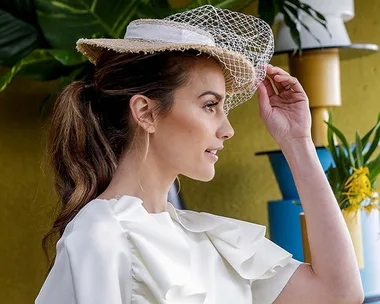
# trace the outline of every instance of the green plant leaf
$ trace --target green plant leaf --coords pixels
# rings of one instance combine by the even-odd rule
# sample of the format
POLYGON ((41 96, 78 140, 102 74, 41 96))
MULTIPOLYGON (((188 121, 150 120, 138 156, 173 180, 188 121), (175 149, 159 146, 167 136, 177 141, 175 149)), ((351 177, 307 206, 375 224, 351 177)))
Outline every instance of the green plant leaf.
POLYGON ((333 191, 335 196, 338 201, 342 199, 341 195, 342 191, 342 184, 341 179, 342 181, 345 177, 344 174, 340 174, 341 171, 339 171, 338 167, 334 167, 331 165, 328 169, 326 173, 328 178, 329 183, 333 191))
MULTIPOLYGON (((72 70, 71 66, 65 66, 52 55, 52 50, 43 50, 37 49, 32 52, 24 58, 11 68, 12 69, 0 77, 0 92, 4 90, 13 79, 18 75, 22 75, 30 77, 35 79, 42 80, 50 80, 57 79, 62 76, 69 74, 72 70)), ((68 58, 67 60, 69 63, 70 61, 68 58)))
MULTIPOLYGON (((200 6, 209 4, 219 8, 235 10, 239 11, 243 9, 249 5, 258 0, 244 0, 246 1, 238 0, 194 0, 184 6, 177 8, 172 8, 169 6, 161 6, 159 7, 154 5, 148 0, 142 0, 137 10, 136 15, 139 18, 163 18, 169 15, 182 12, 188 10, 196 8, 200 6)), ((161 1, 163 0, 156 0, 161 1)))
POLYGON ((140 1, 136 0, 123 1, 117 0, 36 0, 37 12, 39 23, 47 40, 52 48, 63 49, 75 48, 75 43, 79 38, 88 37, 92 37, 93 33, 99 33, 106 37, 117 38, 121 38, 124 33, 126 25, 135 18, 140 1))
MULTIPOLYGON (((182 7, 177 9, 173 9, 171 13, 174 13, 181 12, 199 7, 205 5, 212 5, 216 7, 230 9, 236 7, 240 5, 242 1, 240 0, 192 0, 191 2, 186 5, 182 7)), ((252 3, 255 0, 251 0, 252 3)))
POLYGON ((278 12, 276 9, 276 7, 274 1, 276 0, 259 0, 258 7, 258 13, 261 18, 265 21, 272 27, 274 22, 275 16, 276 16, 278 12))
MULTIPOLYGON (((243 4, 241 0, 215 0, 213 1, 212 1, 214 6, 221 8, 230 9, 235 8, 243 4)), ((255 1, 256 0, 252 0, 250 1, 245 1, 247 2, 243 5, 246 6, 255 1)))
POLYGON ((171 7, 170 2, 169 4, 168 0, 145 0, 146 3, 150 3, 152 7, 159 8, 163 8, 170 9, 171 7))
MULTIPOLYGON (((332 156, 335 163, 337 162, 337 156, 336 147, 334 141, 333 133, 331 129, 332 128, 327 128, 328 149, 330 152, 332 156)), ((333 124, 333 116, 331 110, 329 110, 328 113, 328 121, 332 126, 333 124)), ((327 123, 326 121, 323 122, 327 123)))
POLYGON ((62 64, 66 66, 72 66, 77 65, 83 63, 87 61, 87 58, 80 53, 76 51, 71 50, 53 49, 44 50, 51 55, 58 61, 62 64))
MULTIPOLYGON (((377 122, 374 127, 369 130, 361 140, 361 144, 363 149, 365 149, 371 135, 372 135, 373 131, 380 127, 380 112, 378 118, 377 122)), ((353 154, 357 153, 356 152, 356 146, 353 151, 353 154)), ((364 163, 364 158, 363 160, 363 165, 364 163)))
POLYGON ((136 16, 139 18, 163 18, 169 15, 173 10, 167 0, 142 0, 136 11, 136 16))
POLYGON ((288 6, 293 5, 294 8, 298 8, 302 10, 310 16, 324 27, 331 37, 331 34, 327 26, 327 22, 324 16, 319 12, 314 9, 309 5, 305 3, 298 0, 286 0, 283 5, 287 5, 288 6))
POLYGON ((233 7, 234 10, 239 11, 243 11, 249 6, 253 3, 257 1, 258 0, 239 0, 241 1, 236 1, 236 6, 233 7))
POLYGON ((370 147, 366 153, 364 155, 364 163, 367 163, 368 159, 369 160, 373 153, 377 148, 379 144, 380 136, 380 127, 378 126, 376 131, 375 134, 374 138, 370 147))
POLYGON ((39 43, 39 34, 37 30, 31 25, 12 16, 10 13, 0 10, 0 66, 7 66, 11 67, 22 58, 38 47, 39 43))
POLYGON ((372 185, 374 184, 377 178, 377 177, 380 173, 380 153, 375 159, 368 163, 369 175, 369 179, 372 185))
POLYGON ((285 1, 283 9, 287 11, 287 12, 291 17, 293 19, 294 23, 299 22, 300 25, 308 32, 309 32, 312 37, 320 44, 321 44, 321 42, 319 38, 312 32, 311 31, 309 27, 299 19, 298 14, 298 10, 291 5, 286 5, 286 3, 285 1))
POLYGON ((338 138, 342 143, 346 150, 350 164, 353 168, 355 165, 355 164, 353 156, 349 145, 347 140, 341 131, 334 126, 328 122, 326 122, 329 128, 331 128, 338 138))
POLYGON ((298 10, 302 10, 303 11, 310 16, 324 27, 331 37, 331 34, 327 27, 327 22, 324 16, 319 12, 314 9, 310 6, 298 0, 277 0, 279 9, 284 15, 284 22, 289 28, 293 39, 298 48, 299 54, 302 54, 302 43, 299 37, 300 35, 300 25, 307 31, 320 43, 319 38, 312 33, 310 29, 299 17, 298 10), (294 22, 289 14, 292 10, 295 17, 294 22))
POLYGON ((342 147, 342 145, 338 145, 338 161, 340 170, 342 173, 341 177, 346 176, 348 177, 350 174, 350 166, 352 166, 352 164, 350 164, 350 161, 346 154, 346 153, 342 147))
POLYGON ((281 10, 281 11, 284 15, 284 20, 285 24, 289 27, 291 35, 294 41, 297 46, 300 53, 302 52, 302 44, 301 42, 299 30, 298 31, 297 25, 286 10, 281 10))
POLYGON ((355 140, 356 144, 355 149, 356 161, 357 168, 358 168, 362 167, 364 163, 362 151, 363 151, 362 143, 358 132, 356 132, 355 136, 355 140))
POLYGON ((33 0, 1 0, 0 5, 0 10, 2 10, 9 13, 14 17, 22 21, 31 25, 36 28, 38 28, 38 25, 34 2, 33 0))

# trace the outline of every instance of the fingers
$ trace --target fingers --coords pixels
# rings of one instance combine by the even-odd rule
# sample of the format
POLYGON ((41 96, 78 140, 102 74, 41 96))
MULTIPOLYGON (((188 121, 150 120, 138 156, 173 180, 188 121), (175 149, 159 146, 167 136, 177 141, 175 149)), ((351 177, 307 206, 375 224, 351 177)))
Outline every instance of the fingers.
POLYGON ((279 67, 275 67, 269 64, 267 69, 267 73, 272 77, 277 88, 279 93, 290 90, 299 93, 304 92, 302 87, 299 82, 298 79, 292 76, 287 72, 279 67))
POLYGON ((298 93, 302 93, 303 91, 303 89, 298 80, 298 79, 289 75, 279 75, 279 74, 274 76, 274 80, 278 83, 280 83, 283 89, 282 91, 286 91, 291 90, 294 92, 298 93))
POLYGON ((258 98, 260 110, 260 116, 263 117, 267 116, 270 112, 272 108, 269 100, 268 89, 265 85, 264 83, 261 83, 258 88, 258 98))
POLYGON ((274 95, 279 95, 278 90, 274 83, 274 82, 270 77, 269 75, 266 75, 266 77, 263 82, 264 85, 267 91, 268 96, 270 97, 274 95))
POLYGON ((278 67, 276 67, 270 64, 268 64, 267 70, 267 74, 268 74, 273 78, 277 75, 289 75, 290 77, 290 74, 286 71, 278 67))

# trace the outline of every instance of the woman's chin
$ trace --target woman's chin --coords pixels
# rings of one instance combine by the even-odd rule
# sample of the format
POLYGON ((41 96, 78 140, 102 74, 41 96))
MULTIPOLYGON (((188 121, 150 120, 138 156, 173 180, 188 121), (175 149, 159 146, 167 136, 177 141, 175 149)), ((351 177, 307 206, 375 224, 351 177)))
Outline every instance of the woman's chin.
POLYGON ((191 179, 199 181, 207 182, 212 180, 214 178, 215 174, 215 168, 213 167, 206 171, 207 170, 202 170, 202 172, 200 172, 189 174, 182 174, 184 175, 191 179))

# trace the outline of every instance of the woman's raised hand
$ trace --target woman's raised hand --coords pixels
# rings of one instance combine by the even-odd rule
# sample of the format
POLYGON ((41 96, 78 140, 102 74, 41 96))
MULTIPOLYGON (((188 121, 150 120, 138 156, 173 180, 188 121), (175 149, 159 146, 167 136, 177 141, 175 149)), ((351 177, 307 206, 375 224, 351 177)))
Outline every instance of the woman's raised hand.
POLYGON ((271 81, 267 78, 262 82, 258 88, 260 111, 260 116, 270 133, 280 146, 284 143, 289 142, 295 139, 311 138, 311 117, 308 98, 299 81, 281 68, 268 65, 267 70, 267 74, 272 80, 277 89, 273 88, 271 81))

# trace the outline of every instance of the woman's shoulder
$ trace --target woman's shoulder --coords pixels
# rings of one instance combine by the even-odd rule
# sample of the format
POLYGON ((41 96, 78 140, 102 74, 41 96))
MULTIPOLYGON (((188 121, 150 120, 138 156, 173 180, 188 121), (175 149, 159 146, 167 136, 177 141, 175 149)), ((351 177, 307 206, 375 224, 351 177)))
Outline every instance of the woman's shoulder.
POLYGON ((121 235, 123 231, 114 215, 111 205, 107 200, 93 199, 84 206, 67 225, 62 238, 71 238, 75 235, 77 237, 82 236, 83 239, 89 241, 98 239, 111 238, 114 236, 121 235))

